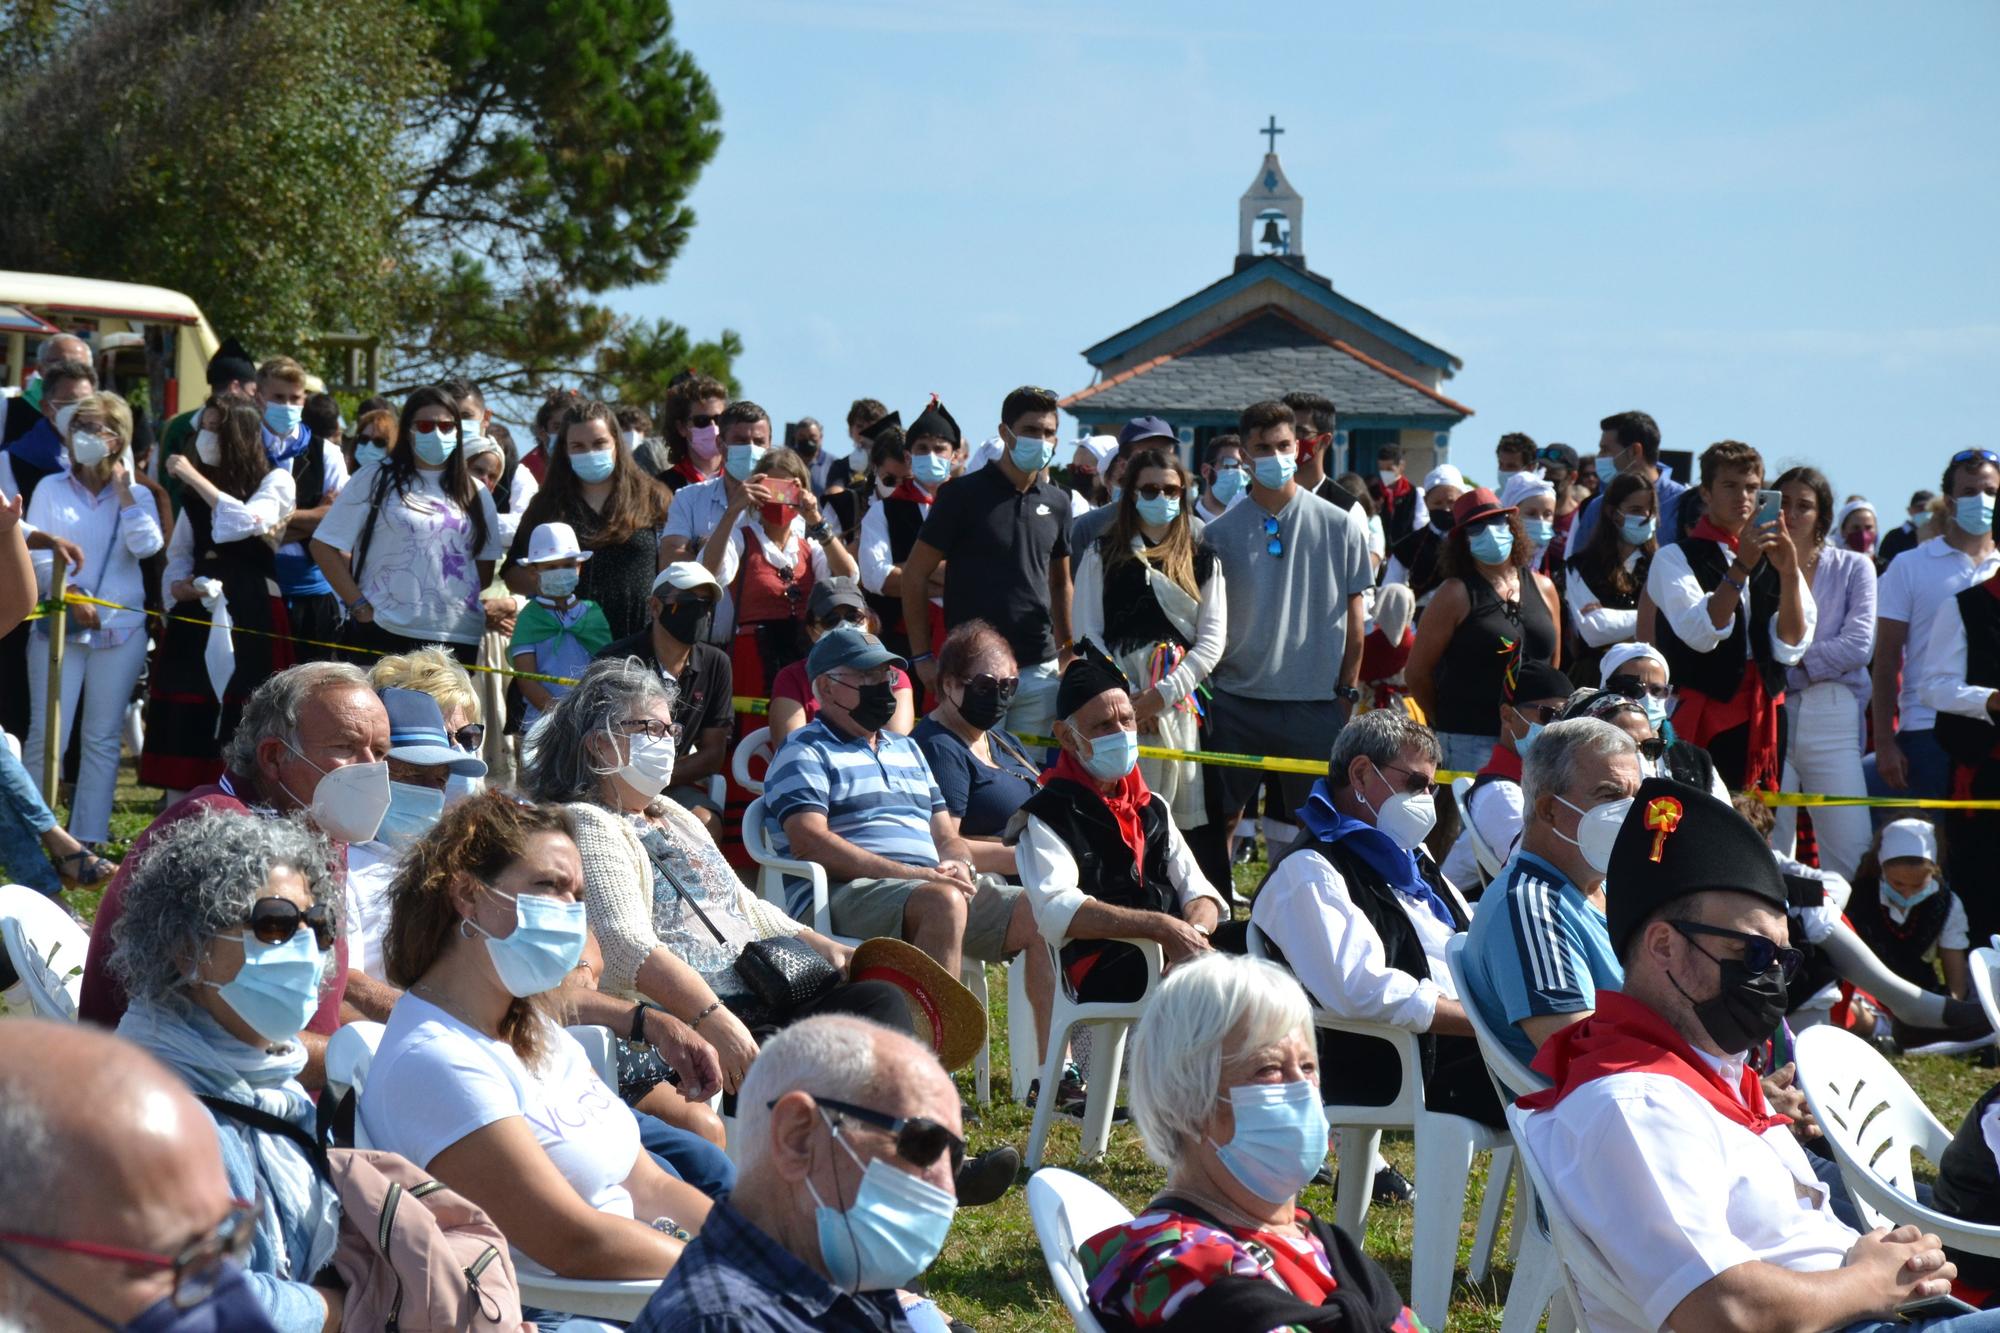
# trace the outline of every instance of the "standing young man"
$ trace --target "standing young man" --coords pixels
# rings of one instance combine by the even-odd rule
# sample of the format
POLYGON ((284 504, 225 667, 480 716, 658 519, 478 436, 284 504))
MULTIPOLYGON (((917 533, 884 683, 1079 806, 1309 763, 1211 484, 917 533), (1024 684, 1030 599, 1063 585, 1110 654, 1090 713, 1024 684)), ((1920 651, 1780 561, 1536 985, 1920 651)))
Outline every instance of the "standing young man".
MULTIPOLYGON (((753 401, 739 400, 728 405, 717 418, 724 467, 711 479, 683 487, 675 496, 661 540, 658 558, 662 567, 678 561, 699 561, 702 547, 731 509, 749 476, 771 446, 772 432, 769 414, 753 401)), ((735 631, 734 603, 726 589, 709 630, 710 640, 728 650, 735 631)))
MULTIPOLYGON (((876 474, 877 496, 861 518, 858 558, 859 582, 881 624, 881 638, 892 651, 909 651, 902 599, 904 567, 940 488, 951 478, 962 436, 955 420, 935 396, 900 437, 890 436, 876 445, 870 457, 876 474)), ((945 635, 942 602, 943 571, 938 570, 928 579, 930 644, 940 646, 945 635)))
POLYGON ((1408 537, 1422 526, 1418 515, 1422 512, 1416 487, 1405 475, 1405 463, 1401 443, 1391 442, 1379 447, 1377 454, 1377 479, 1368 486, 1383 521, 1386 539, 1392 546, 1408 537))
POLYGON ((286 525, 283 544, 276 551, 276 573, 294 638, 295 659, 300 662, 332 658, 334 650, 307 642, 334 643, 345 618, 340 602, 306 546, 349 477, 342 452, 303 422, 308 394, 304 369, 291 357, 279 356, 265 361, 257 370, 255 397, 263 417, 262 440, 271 466, 290 470, 297 492, 296 507, 286 525))
POLYGON ((1237 435, 1230 433, 1216 436, 1209 442, 1201 469, 1202 491, 1195 504, 1195 517, 1206 523, 1215 521, 1246 492, 1249 482, 1248 466, 1244 459, 1241 441, 1237 435))
MULTIPOLYGON (((1672 477, 1670 469, 1659 462, 1662 435, 1655 420, 1645 412, 1627 411, 1604 418, 1600 423, 1599 447, 1594 462, 1594 477, 1604 486, 1623 471, 1644 475, 1654 486, 1657 493, 1660 541, 1672 541, 1679 533, 1678 519, 1681 495, 1690 488, 1672 477)), ((1595 495, 1578 513, 1567 543, 1567 550, 1581 550, 1588 541, 1600 506, 1595 495)))
POLYGON ((1020 666, 1019 689, 1002 725, 1016 734, 1050 736, 1061 665, 1070 650, 1070 510, 1066 494, 1042 475, 1053 459, 1059 430, 1057 396, 1048 389, 1024 386, 1008 394, 1002 405, 1000 433, 1005 449, 991 465, 966 474, 940 491, 902 569, 901 593, 912 664, 927 691, 936 691, 937 672, 927 606, 929 577, 940 562, 946 562, 944 617, 947 630, 974 618, 984 620, 1006 637, 1020 666))
POLYGON ((1920 488, 1911 495, 1907 508, 1906 520, 1895 529, 1882 537, 1876 556, 1879 568, 1885 571, 1896 556, 1915 547, 1919 543, 1918 531, 1927 516, 1930 504, 1936 498, 1934 493, 1920 488))

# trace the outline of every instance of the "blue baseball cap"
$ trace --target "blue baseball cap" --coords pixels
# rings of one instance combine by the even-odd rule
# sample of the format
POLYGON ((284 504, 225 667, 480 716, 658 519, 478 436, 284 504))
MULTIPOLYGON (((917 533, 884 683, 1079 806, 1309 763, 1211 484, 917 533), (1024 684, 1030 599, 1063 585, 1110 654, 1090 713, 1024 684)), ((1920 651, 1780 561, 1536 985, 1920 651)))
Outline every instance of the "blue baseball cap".
POLYGON ((1134 443, 1159 437, 1177 445, 1178 439, 1172 426, 1162 418, 1148 415, 1130 419, 1120 431, 1117 438, 1121 449, 1134 443))
POLYGON ((904 665, 904 660, 887 649, 874 635, 856 627, 844 627, 828 631, 812 646, 807 659, 807 674, 809 679, 815 679, 829 672, 845 667, 867 670, 886 664, 904 665))
POLYGON ((391 687, 377 691, 390 721, 390 746, 388 757, 419 766, 447 767, 452 774, 469 777, 484 777, 488 770, 483 760, 454 746, 446 732, 440 708, 433 696, 417 690, 391 687))

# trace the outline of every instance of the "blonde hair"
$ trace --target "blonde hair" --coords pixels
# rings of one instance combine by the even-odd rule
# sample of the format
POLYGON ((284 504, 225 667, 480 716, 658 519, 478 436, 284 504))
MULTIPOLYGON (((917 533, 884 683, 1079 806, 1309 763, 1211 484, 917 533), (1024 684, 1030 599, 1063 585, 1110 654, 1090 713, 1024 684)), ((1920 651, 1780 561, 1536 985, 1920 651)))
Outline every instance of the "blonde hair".
POLYGON ((129 448, 133 439, 134 424, 130 407, 122 397, 109 391, 97 391, 77 401, 72 426, 75 418, 91 417, 109 426, 121 443, 129 448))
POLYGON ((379 659, 368 674, 369 685, 378 691, 385 688, 406 688, 432 695, 442 713, 448 715, 454 707, 461 709, 472 724, 482 721, 480 702, 467 671, 441 648, 432 647, 379 659))
POLYGON ((277 381, 303 388, 308 387, 308 377, 303 367, 291 357, 280 355, 267 360, 257 367, 256 380, 260 386, 269 381, 277 381))

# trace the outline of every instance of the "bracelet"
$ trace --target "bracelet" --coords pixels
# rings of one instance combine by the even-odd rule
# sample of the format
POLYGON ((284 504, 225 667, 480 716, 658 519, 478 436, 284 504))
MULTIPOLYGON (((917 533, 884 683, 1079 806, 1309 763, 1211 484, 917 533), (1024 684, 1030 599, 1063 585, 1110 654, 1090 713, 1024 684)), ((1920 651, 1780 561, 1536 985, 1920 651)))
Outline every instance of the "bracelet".
POLYGON ((927 652, 910 656, 907 660, 908 665, 913 667, 922 662, 932 660, 935 655, 931 652, 927 652))
POLYGON ((715 1011, 723 1006, 723 1000, 717 999, 699 1012, 690 1025, 690 1029, 698 1029, 702 1022, 715 1011))
POLYGON ((637 1044, 644 1043, 645 1039, 643 1033, 645 1020, 647 1013, 647 1007, 644 1003, 635 1004, 630 1023, 628 1035, 628 1041, 637 1044))
POLYGON ((1738 593, 1739 599, 1744 598, 1747 594, 1746 584, 1730 578, 1725 574, 1724 581, 1738 593))
POLYGON ((654 1219, 650 1224, 652 1228, 686 1243, 693 1241, 693 1234, 669 1217, 663 1216, 654 1219))
POLYGON ((372 608, 372 604, 367 597, 362 596, 344 604, 347 611, 351 614, 364 607, 372 608))

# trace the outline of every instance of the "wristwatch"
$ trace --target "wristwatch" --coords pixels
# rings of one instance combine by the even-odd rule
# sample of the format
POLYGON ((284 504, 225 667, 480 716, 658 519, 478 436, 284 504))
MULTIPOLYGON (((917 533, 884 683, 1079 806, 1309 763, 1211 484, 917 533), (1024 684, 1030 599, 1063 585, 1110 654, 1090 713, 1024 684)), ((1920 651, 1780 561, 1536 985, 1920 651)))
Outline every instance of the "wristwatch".
POLYGON ((632 1014, 628 1035, 628 1041, 637 1044, 645 1044, 644 1029, 648 1006, 642 1003, 636 1004, 632 1014))
POLYGON ((1360 702, 1361 692, 1357 687, 1341 685, 1336 687, 1336 696, 1340 699, 1352 703, 1360 702))
POLYGON ((819 523, 807 529, 806 535, 813 540, 823 542, 827 540, 832 531, 828 522, 822 519, 819 523))

